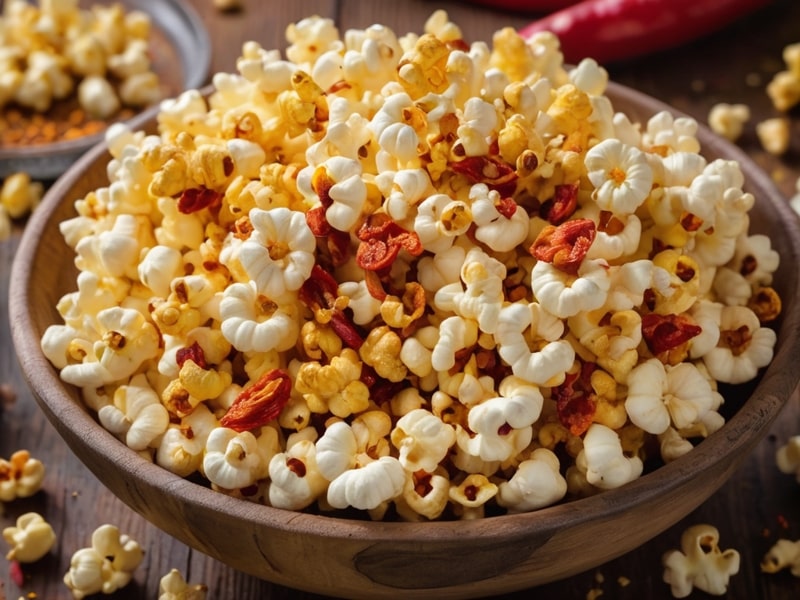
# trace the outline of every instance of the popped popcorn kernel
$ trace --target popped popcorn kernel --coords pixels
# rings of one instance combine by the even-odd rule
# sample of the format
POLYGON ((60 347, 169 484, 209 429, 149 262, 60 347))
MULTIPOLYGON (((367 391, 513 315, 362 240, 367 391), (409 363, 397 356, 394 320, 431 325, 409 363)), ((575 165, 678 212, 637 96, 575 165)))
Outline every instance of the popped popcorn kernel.
POLYGON ((21 515, 17 518, 15 526, 5 528, 2 533, 5 540, 11 548, 5 557, 10 561, 17 561, 21 563, 28 563, 38 561, 51 550, 56 541, 56 536, 50 524, 46 522, 42 516, 37 513, 29 512, 21 515))
POLYGON ((709 125, 714 132, 734 143, 741 135, 744 127, 750 118, 750 110, 748 106, 743 104, 738 104, 718 103, 711 107, 708 117, 708 121, 709 125))
POLYGON ((45 472, 45 467, 41 461, 31 456, 28 450, 18 450, 12 454, 8 460, 0 458, 0 501, 10 502, 17 498, 25 498, 31 496, 40 490, 45 472))
POLYGON ((730 577, 738 573, 740 565, 740 556, 737 550, 731 549, 723 551, 719 548, 719 532, 712 525, 700 524, 687 528, 683 533, 681 539, 681 550, 667 551, 662 558, 664 569, 663 577, 665 582, 670 585, 673 597, 680 598, 687 597, 695 587, 709 594, 720 596, 726 593, 730 577))
POLYGON ((178 569, 172 569, 159 580, 159 593, 158 600, 203 600, 207 597, 208 587, 204 584, 191 584, 186 582, 178 569))
POLYGON ((790 124, 788 119, 781 117, 776 117, 762 121, 756 125, 756 133, 763 148, 771 154, 778 156, 782 155, 788 150, 790 143, 790 124))
POLYGON ((111 594, 125 586, 131 581, 134 571, 143 560, 144 552, 139 543, 119 531, 116 526, 109 524, 100 525, 92 534, 90 546, 77 550, 71 557, 69 570, 64 576, 64 582, 74 598, 78 600, 95 593, 111 594))
MULTIPOLYGON (((47 329, 41 340, 43 352, 109 431, 174 474, 200 478, 219 493, 290 510, 414 521, 467 519, 530 511, 625 485, 642 474, 654 451, 670 462, 723 425, 718 382, 739 383, 756 377, 771 359, 776 339, 770 324, 781 315, 781 299, 771 284, 780 260, 766 236, 750 235, 748 211, 756 204, 737 162, 701 156, 696 121, 663 111, 638 124, 612 106, 606 70, 589 59, 569 68, 552 33, 524 40, 511 27, 498 31, 489 42, 468 42, 444 10, 436 10, 420 34, 397 35, 382 24, 340 32, 331 20, 313 16, 286 27, 286 53, 245 42, 234 73, 216 73, 208 97, 193 89, 160 104, 157 134, 109 129, 108 184, 75 201, 78 216, 63 223, 62 234, 76 253, 77 287, 56 303, 63 322, 47 329)), ((118 11, 102 12, 110 33, 73 49, 89 77, 104 77, 98 58, 104 48, 115 47, 113 69, 144 97, 151 91, 142 42, 126 42, 113 32, 123 18, 118 11)), ((92 569, 103 565, 91 550, 80 555, 92 569)), ((145 23, 128 23, 138 40, 146 35, 145 23)), ((176 591, 186 583, 174 572, 168 577, 176 591)))

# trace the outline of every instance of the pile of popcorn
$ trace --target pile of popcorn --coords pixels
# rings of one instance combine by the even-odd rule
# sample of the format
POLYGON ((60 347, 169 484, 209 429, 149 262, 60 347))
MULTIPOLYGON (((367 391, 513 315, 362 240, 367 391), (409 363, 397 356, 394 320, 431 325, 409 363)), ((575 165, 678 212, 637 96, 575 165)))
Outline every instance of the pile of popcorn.
POLYGON ((382 25, 340 34, 331 20, 311 17, 288 27, 286 57, 248 41, 233 73, 217 73, 208 99, 194 89, 161 103, 157 136, 115 125, 108 131, 110 184, 75 201, 77 216, 62 223, 61 232, 76 254, 77 290, 63 296, 57 307, 64 322, 47 328, 40 345, 65 382, 76 386, 101 423, 135 451, 180 476, 200 475, 220 492, 285 509, 409 520, 472 518, 531 510, 624 485, 640 476, 647 464, 675 460, 722 426, 720 383, 738 384, 754 378, 772 359, 776 335, 766 324, 780 314, 780 299, 770 283, 780 260, 766 235, 750 234, 748 212, 754 203, 737 162, 701 156, 695 121, 660 112, 641 125, 616 110, 605 92, 609 75, 592 59, 567 69, 554 36, 546 32, 526 41, 510 28, 496 32, 491 43, 467 43, 444 11, 435 11, 421 33, 399 37, 382 25))
POLYGON ((54 103, 76 94, 80 105, 92 118, 108 118, 124 106, 140 107, 159 101, 161 94, 159 78, 151 68, 149 41, 151 26, 150 16, 140 11, 126 11, 120 3, 107 6, 97 4, 87 10, 79 8, 77 0, 40 0, 39 6, 31 4, 26 0, 7 0, 0 16, 0 108, 13 104, 41 113, 47 112, 54 103))

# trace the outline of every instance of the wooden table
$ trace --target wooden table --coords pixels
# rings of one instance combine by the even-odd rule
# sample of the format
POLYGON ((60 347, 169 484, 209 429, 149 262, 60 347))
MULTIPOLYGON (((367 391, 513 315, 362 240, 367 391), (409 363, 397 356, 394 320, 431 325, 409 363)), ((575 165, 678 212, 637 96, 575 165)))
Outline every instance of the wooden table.
MULTIPOLYGON (((28 577, 22 590, 11 581, 7 563, 0 558, 0 600, 35 593, 40 600, 57 600, 71 598, 62 580, 73 551, 88 544, 91 531, 104 522, 114 523, 148 549, 131 585, 113 596, 120 599, 156 599, 160 577, 175 566, 191 581, 207 583, 212 599, 323 598, 276 586, 242 574, 191 549, 160 532, 116 499, 71 453, 39 411, 20 374, 11 343, 6 295, 2 294, 0 306, 0 380, 14 391, 17 400, 0 412, 0 456, 7 457, 16 449, 27 448, 49 468, 41 494, 8 505, 0 519, 0 527, 11 526, 18 515, 31 509, 43 514, 59 534, 57 546, 45 559, 25 569, 28 577)), ((741 571, 733 578, 726 598, 747 600, 800 598, 800 580, 785 571, 775 575, 761 574, 758 565, 763 555, 779 537, 800 540, 800 483, 776 470, 774 452, 791 435, 800 434, 800 402, 796 393, 767 438, 721 490, 688 517, 640 548, 605 565, 560 582, 515 594, 509 598, 580 599, 601 590, 604 598, 672 598, 667 585, 662 582, 661 554, 678 546, 682 530, 693 523, 708 522, 720 529, 722 548, 736 548, 741 554, 741 571)), ((752 119, 739 143, 772 176, 780 190, 789 198, 800 173, 800 111, 794 110, 792 151, 779 159, 762 151, 755 136, 754 123, 776 114, 764 90, 772 74, 783 67, 781 52, 786 44, 800 41, 800 1, 777 0, 772 6, 698 42, 670 52, 608 67, 614 80, 660 98, 705 123, 710 107, 717 102, 743 102, 751 107, 752 119)), ((436 8, 445 8, 469 40, 487 39, 498 27, 524 25, 530 16, 500 13, 461 2, 342 0, 245 0, 241 12, 221 15, 209 0, 191 0, 210 30, 214 45, 212 72, 232 71, 243 41, 254 38, 268 48, 285 48, 285 26, 313 13, 334 18, 342 31, 381 22, 398 32, 420 31, 427 16, 436 8)), ((7 291, 11 264, 20 233, 19 229, 11 240, 0 244, 0 286, 7 291)))

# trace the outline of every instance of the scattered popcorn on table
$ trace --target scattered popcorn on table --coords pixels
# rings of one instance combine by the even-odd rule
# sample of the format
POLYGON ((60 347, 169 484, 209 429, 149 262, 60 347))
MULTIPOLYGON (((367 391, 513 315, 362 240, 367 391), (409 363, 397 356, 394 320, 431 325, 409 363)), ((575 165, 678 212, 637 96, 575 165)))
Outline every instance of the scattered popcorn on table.
POLYGON ((788 111, 795 105, 800 102, 800 43, 787 45, 783 51, 783 58, 786 68, 776 73, 768 84, 766 90, 776 109, 782 112, 788 111))
POLYGON ((776 464, 781 472, 787 474, 794 474, 800 483, 800 435, 790 437, 786 444, 780 447, 776 453, 776 464))
POLYGON ((35 562, 45 556, 55 544, 56 536, 50 524, 46 522, 42 516, 32 511, 18 516, 15 527, 6 527, 3 531, 3 537, 11 548, 5 557, 9 560, 14 560, 24 563, 35 562))
POLYGON ((712 525, 700 524, 686 528, 681 538, 681 550, 673 550, 664 554, 662 561, 664 568, 664 581, 670 585, 673 597, 680 598, 688 597, 694 587, 712 595, 722 595, 726 593, 730 577, 739 572, 740 556, 736 550, 730 549, 723 551, 719 548, 719 532, 712 525))
POLYGON ((356 511, 371 519, 467 519, 532 510, 624 485, 643 474, 645 464, 676 459, 722 425, 720 384, 753 379, 771 360, 780 299, 770 284, 779 261, 766 236, 748 234, 748 212, 757 200, 748 192, 738 163, 701 156, 695 120, 662 112, 635 124, 604 95, 609 73, 590 59, 567 71, 552 34, 523 41, 510 27, 496 33, 491 43, 467 43, 444 11, 435 11, 420 34, 397 35, 382 25, 340 34, 332 21, 312 16, 288 27, 286 58, 253 42, 244 44, 236 73, 217 73, 208 99, 194 89, 161 104, 158 136, 111 127, 109 184, 76 201, 77 216, 62 223, 61 232, 76 254, 77 287, 56 306, 64 322, 46 329, 41 347, 66 382, 76 385, 102 423, 130 446, 180 476, 200 475, 219 492, 291 510, 356 511))
POLYGON ((791 128, 789 120, 784 117, 777 117, 764 120, 756 125, 756 133, 763 148, 771 154, 779 156, 787 152, 790 144, 791 128))
POLYGON ((119 531, 116 526, 105 524, 97 528, 92 534, 90 547, 80 549, 73 554, 68 572, 64 575, 64 582, 76 600, 98 593, 111 594, 130 583, 133 572, 143 560, 144 552, 138 543, 119 531))
POLYGON ((779 539, 770 549, 761 561, 761 571, 765 573, 775 573, 786 568, 790 569, 791 574, 796 577, 800 577, 800 540, 794 542, 787 539, 779 539))
POLYGON ((158 600, 205 600, 207 595, 208 587, 204 584, 191 584, 186 582, 181 574, 178 570, 173 568, 170 572, 162 577, 159 584, 159 593, 158 600))
POLYGON ((7 460, 0 458, 0 502, 10 502, 17 498, 25 498, 31 496, 40 490, 46 469, 41 461, 32 457, 27 450, 18 450, 7 460))
POLYGON ((748 106, 744 104, 738 104, 718 103, 711 107, 708 117, 708 122, 711 129, 716 133, 734 143, 741 136, 744 126, 750 120, 750 110, 748 106))

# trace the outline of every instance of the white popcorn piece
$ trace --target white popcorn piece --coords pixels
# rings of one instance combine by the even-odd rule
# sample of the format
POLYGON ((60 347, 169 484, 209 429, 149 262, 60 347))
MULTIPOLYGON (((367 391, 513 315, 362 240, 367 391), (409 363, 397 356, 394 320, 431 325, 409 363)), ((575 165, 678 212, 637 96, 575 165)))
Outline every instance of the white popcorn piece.
POLYGON ((488 333, 494 333, 497 327, 500 311, 503 304, 503 281, 506 275, 506 270, 504 265, 478 248, 469 250, 461 267, 461 279, 465 285, 463 289, 459 283, 450 284, 439 289, 434 296, 434 303, 439 310, 450 311, 464 318, 476 320, 481 331, 488 333))
POLYGON ((781 570, 788 568, 793 576, 800 577, 800 540, 796 541, 792 541, 787 539, 779 539, 769 550, 762 559, 760 566, 763 573, 775 573, 781 570))
POLYGON ((297 307, 287 299, 281 305, 258 293, 256 282, 252 281, 248 283, 235 283, 226 288, 220 306, 220 313, 222 333, 232 346, 241 351, 251 351, 266 352, 274 349, 285 350, 293 346, 299 334, 297 307))
POLYGON ((625 215, 632 214, 644 201, 650 192, 653 180, 652 171, 643 152, 637 148, 626 145, 616 139, 607 139, 594 146, 586 153, 585 162, 589 179, 595 187, 595 201, 600 208, 616 214, 625 215))
POLYGON ((445 194, 433 194, 424 200, 418 205, 414 225, 414 231, 418 234, 420 241, 425 249, 437 255, 448 248, 453 244, 454 238, 466 232, 472 222, 472 215, 470 207, 464 201, 454 200, 445 194))
POLYGON ((688 597, 694 587, 709 594, 720 596, 726 594, 730 577, 738 573, 740 565, 740 554, 734 549, 722 551, 719 547, 719 531, 709 524, 699 524, 686 528, 681 537, 681 550, 667 551, 661 559, 664 567, 663 580, 670 586, 673 597, 680 598, 688 597))
POLYGON ((36 562, 45 556, 52 548, 56 541, 56 536, 52 527, 39 513, 29 512, 21 515, 17 518, 15 526, 3 528, 3 537, 11 548, 5 557, 10 561, 18 561, 22 563, 36 562))
POLYGON ((433 473, 416 472, 406 479, 402 500, 395 500, 398 510, 406 520, 419 520, 417 516, 423 517, 429 520, 434 520, 442 514, 448 505, 450 485, 446 470, 440 468, 433 473), (413 518, 407 515, 403 510, 404 505, 413 511, 413 518))
POLYGON ((136 374, 127 385, 121 386, 115 391, 113 403, 103 407, 98 411, 98 419, 106 429, 121 437, 130 448, 137 451, 146 449, 165 432, 169 424, 169 414, 161 402, 159 395, 152 389, 144 374, 136 374))
POLYGON ((576 276, 563 272, 549 263, 542 261, 537 262, 531 275, 531 286, 534 294, 544 309, 561 318, 567 318, 583 311, 590 311, 601 307, 606 301, 610 288, 610 278, 605 260, 583 260, 576 276))
POLYGON ((674 366, 665 366, 659 359, 651 359, 633 368, 628 377, 628 394, 624 404, 632 423, 650 433, 663 434, 671 424, 677 429, 686 428, 698 423, 712 407, 714 402, 713 391, 708 381, 692 363, 684 362, 674 366))
POLYGON ((619 487, 639 477, 643 470, 643 462, 638 456, 628 457, 623 453, 621 442, 617 432, 599 423, 592 423, 584 435, 584 442, 583 449, 577 459, 578 467, 585 472, 588 483, 601 489, 611 489, 619 487))
POLYGON ((185 477, 200 470, 202 466, 206 443, 211 431, 219 426, 218 420, 205 404, 201 403, 189 414, 181 418, 180 424, 171 424, 164 433, 158 446, 155 457, 155 462, 166 469, 180 476, 185 477))
POLYGON ((789 437, 785 444, 780 447, 776 452, 775 460, 778 467, 781 472, 787 474, 795 474, 799 483, 800 481, 800 435, 789 437))
POLYGON ((756 125, 756 134, 763 148, 772 155, 780 156, 787 152, 791 143, 791 124, 788 118, 782 117, 776 117, 763 120, 756 125))
POLYGON ((291 510, 299 510, 308 506, 314 501, 327 489, 328 481, 320 472, 316 462, 316 446, 312 441, 303 440, 293 444, 283 453, 275 454, 269 462, 269 474, 271 481, 269 489, 269 500, 271 505, 280 508, 291 510))
POLYGON ((159 584, 159 593, 158 600, 205 600, 207 596, 208 588, 205 584, 192 584, 186 582, 179 570, 173 568, 168 573, 161 577, 159 584))
POLYGON ((557 457, 552 451, 545 448, 538 448, 531 453, 530 457, 520 464, 511 479, 499 485, 497 499, 499 505, 508 508, 510 513, 527 512, 551 505, 563 499, 567 491, 567 480, 559 473, 560 463, 557 457))
POLYGON ((107 119, 121 108, 121 102, 112 84, 104 77, 95 75, 91 75, 83 79, 78 86, 77 91, 80 104, 92 118, 99 119, 107 119))
POLYGON ((260 473, 265 470, 264 464, 268 465, 273 456, 263 456, 256 436, 249 431, 238 432, 224 427, 217 427, 211 431, 206 440, 202 466, 203 472, 212 484, 227 490, 234 490, 249 486, 256 482, 260 473))
POLYGON ((550 341, 537 352, 532 352, 528 344, 525 334, 526 329, 533 324, 533 312, 528 305, 516 303, 504 307, 501 311, 496 337, 498 342, 498 352, 505 361, 510 364, 514 375, 533 384, 543 386, 562 382, 565 373, 572 365, 575 355, 573 347, 565 340, 550 341))
POLYGON ((526 239, 529 229, 529 218, 526 211, 516 207, 510 216, 500 212, 497 207, 500 203, 500 194, 495 190, 490 191, 485 184, 475 184, 470 191, 471 210, 474 222, 477 226, 475 233, 475 237, 496 252, 508 252, 515 248, 526 239))
POLYGON ((402 466, 398 460, 392 457, 384 456, 357 469, 351 469, 344 472, 333 480, 328 487, 327 496, 327 501, 333 508, 344 508, 351 506, 358 509, 367 510, 376 508, 384 502, 394 499, 402 494, 407 476, 402 466))
POLYGON ((730 141, 735 142, 741 135, 744 127, 750 118, 750 110, 749 106, 740 103, 736 104, 730 104, 722 102, 713 105, 709 112, 708 119, 708 123, 712 131, 724 137, 730 141))
POLYGON ((105 524, 97 528, 92 534, 90 547, 80 549, 73 554, 68 572, 64 575, 64 582, 76 600, 80 600, 85 597, 96 593, 111 594, 126 586, 132 578, 133 572, 143 560, 144 552, 140 545, 126 534, 122 534, 115 525, 105 524))
POLYGON ((408 412, 399 419, 391 434, 392 443, 399 451, 398 459, 405 470, 412 472, 421 470, 431 473, 435 471, 455 441, 456 437, 455 431, 451 426, 444 423, 436 416, 424 409, 420 408, 408 412))
POLYGON ((725 342, 718 345, 703 356, 703 362, 713 378, 719 381, 730 383, 741 383, 754 377, 760 368, 768 364, 772 359, 776 337, 775 330, 760 325, 758 318, 752 310, 743 306, 724 306, 720 315, 720 340, 725 342))

